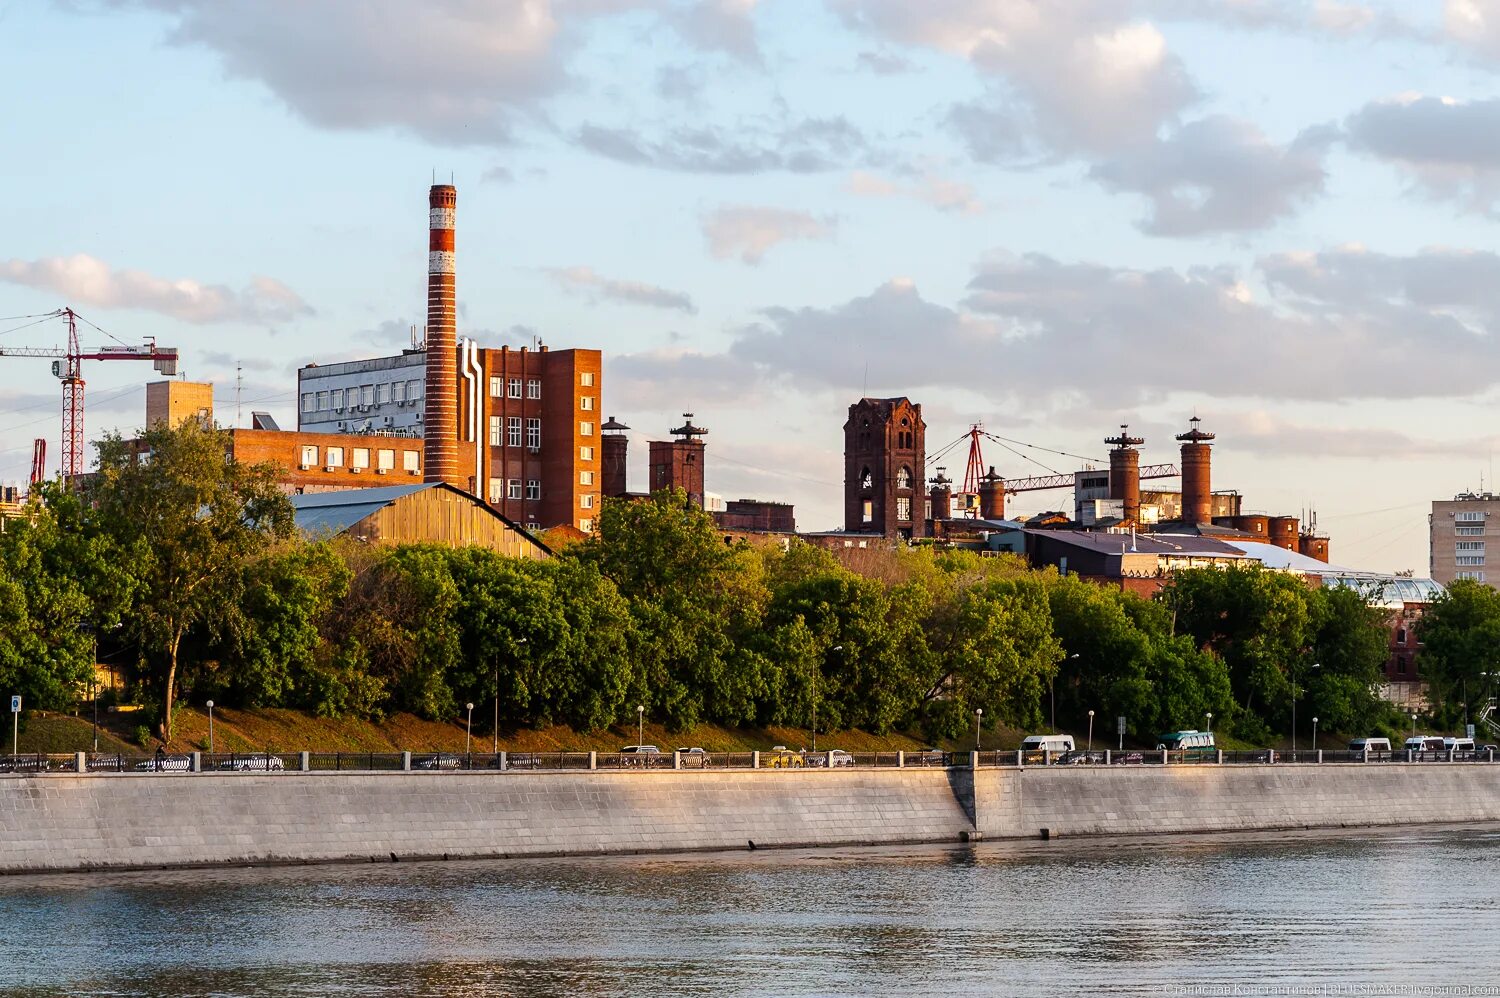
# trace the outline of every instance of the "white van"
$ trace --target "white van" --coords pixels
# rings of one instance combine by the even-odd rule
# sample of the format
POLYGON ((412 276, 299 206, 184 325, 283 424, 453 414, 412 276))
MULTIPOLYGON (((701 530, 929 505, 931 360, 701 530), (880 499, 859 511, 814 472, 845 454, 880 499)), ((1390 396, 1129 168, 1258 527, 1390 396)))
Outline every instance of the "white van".
POLYGON ((1020 744, 1024 761, 1041 762, 1048 758, 1056 761, 1061 755, 1075 750, 1075 742, 1071 735, 1032 735, 1026 737, 1020 744))
POLYGON ((1407 738, 1404 744, 1404 749, 1418 753, 1427 752, 1439 752, 1445 750, 1445 739, 1437 736, 1425 736, 1420 735, 1407 738))
POLYGON ((1370 737, 1352 739, 1348 745, 1348 751, 1356 753, 1362 753, 1367 752, 1371 754, 1391 752, 1391 744, 1388 738, 1370 737))
POLYGON ((1443 749, 1446 751, 1452 751, 1455 753, 1472 753, 1475 748, 1474 740, 1466 737, 1445 737, 1443 740, 1443 749))

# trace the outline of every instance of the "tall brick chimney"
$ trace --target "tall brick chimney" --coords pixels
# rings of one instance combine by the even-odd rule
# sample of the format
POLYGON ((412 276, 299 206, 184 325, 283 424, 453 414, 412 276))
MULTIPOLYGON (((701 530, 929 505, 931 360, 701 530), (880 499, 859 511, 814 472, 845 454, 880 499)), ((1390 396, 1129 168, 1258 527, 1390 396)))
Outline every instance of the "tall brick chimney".
POLYGON ((432 185, 429 196, 428 308, 427 313, 424 407, 424 481, 445 482, 467 489, 470 481, 459 470, 458 443, 455 270, 454 235, 456 188, 450 185, 432 185))
POLYGON ((1109 494, 1111 500, 1121 500, 1123 505, 1122 520, 1133 525, 1139 521, 1140 494, 1139 452, 1133 448, 1144 443, 1144 438, 1129 436, 1127 425, 1121 424, 1119 435, 1103 440, 1115 447, 1110 451, 1109 494))
POLYGON ((951 482, 944 473, 945 469, 940 467, 937 471, 937 476, 932 480, 929 497, 930 507, 930 518, 934 523, 951 519, 951 482))
POLYGON ((1208 441, 1214 440, 1214 434, 1200 430, 1200 418, 1195 416, 1190 421, 1190 430, 1175 437, 1181 444, 1182 510, 1182 520, 1190 524, 1210 523, 1212 510, 1211 487, 1211 447, 1208 441))

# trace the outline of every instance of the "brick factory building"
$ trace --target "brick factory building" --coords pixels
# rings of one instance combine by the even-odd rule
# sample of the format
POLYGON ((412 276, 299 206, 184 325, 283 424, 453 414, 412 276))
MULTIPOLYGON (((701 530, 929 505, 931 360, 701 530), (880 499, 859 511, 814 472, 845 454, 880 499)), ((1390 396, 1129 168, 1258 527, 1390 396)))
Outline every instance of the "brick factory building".
POLYGON ((850 406, 844 429, 845 530, 851 533, 875 533, 891 538, 916 539, 926 535, 925 484, 925 428, 920 407, 904 397, 888 398, 864 398, 850 406))

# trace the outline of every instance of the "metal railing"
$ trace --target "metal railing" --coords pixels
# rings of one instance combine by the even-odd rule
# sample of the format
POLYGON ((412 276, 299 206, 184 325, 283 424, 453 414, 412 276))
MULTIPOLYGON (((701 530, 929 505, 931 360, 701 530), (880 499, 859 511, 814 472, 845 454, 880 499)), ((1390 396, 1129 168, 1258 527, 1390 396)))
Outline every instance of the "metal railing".
POLYGON ((630 771, 819 770, 921 768, 1024 768, 1046 766, 1254 766, 1295 764, 1334 765, 1490 764, 1500 761, 1494 749, 1418 751, 1399 748, 1389 751, 1356 752, 1341 750, 1163 750, 1159 749, 1085 750, 1057 753, 1019 750, 874 752, 809 751, 608 753, 562 751, 481 753, 417 752, 279 752, 125 754, 121 753, 19 754, 0 755, 0 778, 79 773, 158 774, 340 772, 356 773, 630 771))

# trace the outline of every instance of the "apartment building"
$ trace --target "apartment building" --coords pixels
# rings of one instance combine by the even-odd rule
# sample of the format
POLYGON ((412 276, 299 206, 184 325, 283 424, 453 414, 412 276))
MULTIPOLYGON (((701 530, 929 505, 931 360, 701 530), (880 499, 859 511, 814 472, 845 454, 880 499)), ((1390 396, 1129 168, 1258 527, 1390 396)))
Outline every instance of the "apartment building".
POLYGON ((1429 522, 1430 558, 1429 575, 1438 583, 1446 585, 1457 579, 1472 579, 1493 586, 1500 581, 1500 574, 1489 572, 1487 562, 1487 541, 1500 532, 1500 497, 1487 493, 1460 493, 1452 501, 1438 500, 1433 502, 1429 522), (1492 522, 1498 523, 1495 532, 1489 527, 1492 522))

